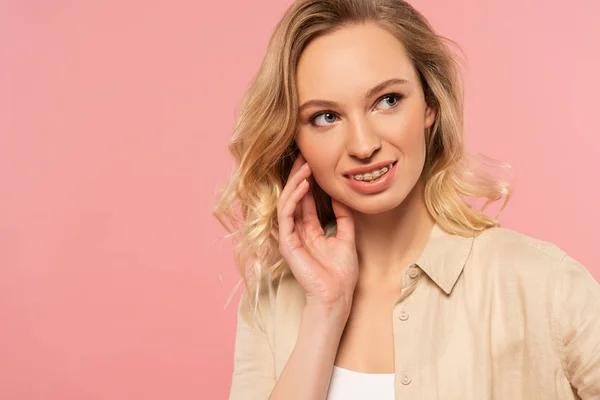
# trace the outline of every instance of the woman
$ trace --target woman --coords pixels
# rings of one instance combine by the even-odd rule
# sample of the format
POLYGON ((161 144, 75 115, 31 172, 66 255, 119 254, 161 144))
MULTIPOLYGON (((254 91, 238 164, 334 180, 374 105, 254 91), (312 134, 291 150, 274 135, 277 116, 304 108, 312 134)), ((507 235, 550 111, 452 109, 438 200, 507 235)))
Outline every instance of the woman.
POLYGON ((463 109, 457 64, 444 41, 415 9, 401 0, 299 0, 290 7, 275 30, 263 62, 246 96, 230 148, 240 167, 224 191, 214 215, 240 222, 239 232, 238 262, 246 288, 239 309, 231 399, 347 399, 600 399, 600 288, 585 268, 554 245, 499 227, 498 221, 469 206, 466 197, 508 201, 510 190, 506 183, 467 169, 463 141, 463 109), (242 215, 237 219, 233 207, 239 203, 242 215))

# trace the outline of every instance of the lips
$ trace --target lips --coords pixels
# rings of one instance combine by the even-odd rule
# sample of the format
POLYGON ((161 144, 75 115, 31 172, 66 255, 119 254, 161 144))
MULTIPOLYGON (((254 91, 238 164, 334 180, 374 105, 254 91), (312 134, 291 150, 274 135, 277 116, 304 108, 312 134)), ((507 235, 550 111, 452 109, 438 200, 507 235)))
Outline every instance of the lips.
POLYGON ((380 162, 371 164, 364 166, 359 167, 349 170, 343 172, 344 177, 348 177, 351 175, 355 175, 367 173, 380 169, 391 164, 394 166, 397 162, 397 160, 388 160, 380 162))
MULTIPOLYGON (((364 194, 374 194, 385 191, 391 185, 394 180, 395 173, 397 168, 397 161, 391 162, 392 166, 388 171, 378 178, 373 180, 368 181, 360 180, 356 180, 346 175, 344 180, 348 186, 356 192, 364 194)), ((363 171, 366 168, 362 168, 363 171)), ((384 166, 387 164, 383 164, 384 166)))

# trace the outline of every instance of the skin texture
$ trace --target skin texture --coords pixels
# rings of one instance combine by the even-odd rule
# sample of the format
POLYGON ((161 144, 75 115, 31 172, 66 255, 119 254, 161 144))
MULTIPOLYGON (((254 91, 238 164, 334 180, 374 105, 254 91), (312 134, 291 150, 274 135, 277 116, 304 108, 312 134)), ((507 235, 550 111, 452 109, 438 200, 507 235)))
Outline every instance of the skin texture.
POLYGON ((436 112, 427 106, 419 79, 402 43, 378 25, 371 23, 345 28, 312 41, 304 51, 299 62, 297 77, 300 109, 299 124, 296 140, 302 154, 311 168, 313 177, 324 191, 353 210, 357 243, 360 260, 361 278, 366 280, 397 276, 398 268, 414 255, 409 252, 416 232, 428 232, 432 223, 422 197, 421 175, 426 157, 424 132, 433 124, 436 112), (356 192, 348 186, 344 172, 352 168, 384 160, 398 160, 398 166, 392 185, 383 192, 367 195, 356 192), (394 78, 406 81, 389 85, 365 97, 369 90, 383 82, 394 78), (312 100, 325 100, 337 103, 333 108, 314 105, 302 106, 312 100), (324 111, 311 123, 309 119, 324 111), (402 99, 396 100, 394 93, 401 95, 402 99), (390 254, 390 248, 400 250, 390 254))
POLYGON ((425 245, 434 222, 424 203, 421 177, 426 155, 425 132, 434 122, 436 112, 426 104, 418 76, 401 42, 376 24, 368 23, 346 27, 316 39, 307 46, 300 59, 297 72, 299 115, 299 126, 296 139, 300 152, 278 202, 279 250, 306 294, 307 301, 297 343, 271 395, 270 399, 325 399, 334 365, 365 373, 394 373, 391 312, 400 292, 400 271, 419 256, 425 245), (348 186, 345 170, 381 161, 397 161, 397 169, 390 186, 378 193, 362 194, 348 186), (314 200, 309 189, 315 182, 331 196, 338 227, 336 237, 325 237, 317 218, 314 200), (398 80, 372 91, 375 87, 391 79, 398 80))
POLYGON ((433 112, 425 116, 426 106, 421 85, 401 43, 393 36, 375 25, 367 25, 356 28, 343 30, 314 41, 304 51, 298 66, 298 79, 299 101, 301 105, 300 124, 296 139, 298 146, 312 169, 315 179, 326 192, 362 214, 373 214, 387 212, 399 206, 413 188, 421 174, 425 160, 425 148, 424 131, 433 123, 433 112), (390 189, 375 195, 363 195, 352 190, 344 181, 343 172, 351 168, 382 160, 400 160, 399 169, 394 184, 390 189), (404 83, 392 83, 365 98, 366 92, 382 82, 394 78, 408 81, 404 83), (302 108, 303 104, 316 98, 336 102, 338 106, 328 107, 315 105, 302 108), (312 124, 308 121, 312 115, 328 110, 332 112, 319 115, 312 124), (398 100, 394 93, 405 97, 398 100))

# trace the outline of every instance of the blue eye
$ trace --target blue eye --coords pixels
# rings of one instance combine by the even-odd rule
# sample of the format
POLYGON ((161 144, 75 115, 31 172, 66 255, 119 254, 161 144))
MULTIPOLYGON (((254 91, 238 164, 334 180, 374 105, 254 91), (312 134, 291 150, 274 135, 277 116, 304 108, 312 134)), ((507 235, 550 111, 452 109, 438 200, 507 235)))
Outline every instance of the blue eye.
POLYGON ((326 126, 332 123, 334 123, 337 117, 335 113, 331 112, 324 112, 316 114, 314 116, 310 118, 310 123, 317 126, 326 126), (317 123, 318 120, 322 120, 324 123, 317 123))
POLYGON ((384 103, 383 104, 388 106, 388 108, 387 109, 395 107, 402 96, 396 93, 391 93, 393 94, 388 94, 382 97, 380 101, 379 100, 378 104, 384 103))
MULTIPOLYGON (((309 123, 317 127, 326 127, 336 122, 338 118, 338 116, 335 112, 327 110, 329 111, 323 111, 315 114, 309 119, 309 123)), ((385 110, 393 108, 397 106, 399 102, 403 97, 401 94, 395 93, 390 93, 381 97, 377 103, 377 108, 385 110)))

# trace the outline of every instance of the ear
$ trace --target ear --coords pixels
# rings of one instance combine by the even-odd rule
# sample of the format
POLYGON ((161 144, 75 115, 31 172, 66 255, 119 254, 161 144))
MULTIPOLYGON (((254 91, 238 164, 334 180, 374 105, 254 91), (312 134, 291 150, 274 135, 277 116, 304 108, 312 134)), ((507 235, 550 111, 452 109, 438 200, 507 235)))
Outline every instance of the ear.
POLYGON ((437 111, 432 107, 428 105, 426 106, 425 115, 425 128, 428 129, 432 126, 435 120, 437 113, 437 111))

